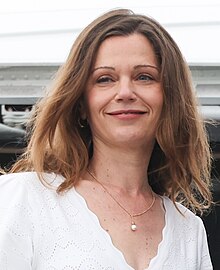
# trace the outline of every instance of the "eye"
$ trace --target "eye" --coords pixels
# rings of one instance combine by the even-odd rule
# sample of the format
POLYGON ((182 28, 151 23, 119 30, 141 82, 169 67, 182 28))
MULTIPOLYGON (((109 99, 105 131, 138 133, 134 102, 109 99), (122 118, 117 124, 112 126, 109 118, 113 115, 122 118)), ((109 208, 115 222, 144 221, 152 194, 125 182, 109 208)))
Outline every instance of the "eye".
POLYGON ((153 77, 147 74, 140 74, 139 76, 138 74, 137 80, 144 81, 149 81, 153 80, 153 77))
POLYGON ((113 82, 113 79, 111 77, 107 76, 103 76, 99 77, 96 81, 97 83, 102 84, 109 83, 113 82))

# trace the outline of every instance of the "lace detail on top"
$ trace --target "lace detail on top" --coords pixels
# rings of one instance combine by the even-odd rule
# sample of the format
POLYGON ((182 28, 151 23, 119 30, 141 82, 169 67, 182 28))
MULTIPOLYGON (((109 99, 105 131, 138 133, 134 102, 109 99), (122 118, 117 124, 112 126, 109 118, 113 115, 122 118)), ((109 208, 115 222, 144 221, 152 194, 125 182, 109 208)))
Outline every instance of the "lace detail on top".
MULTIPOLYGON (((106 232, 102 231, 97 217, 88 208, 82 196, 76 192, 74 188, 62 195, 58 195, 55 190, 58 185, 63 181, 62 177, 51 174, 45 174, 45 178, 54 185, 54 189, 50 189, 40 183, 36 173, 18 173, 0 177, 0 270, 93 270, 133 270, 126 262, 123 255, 112 243, 106 232)), ((166 225, 163 231, 163 239, 159 246, 157 256, 153 258, 147 270, 212 270, 207 244, 206 236, 202 220, 181 205, 177 205, 184 216, 182 216, 176 209, 171 201, 167 198, 163 197, 164 206, 166 211, 166 225)))

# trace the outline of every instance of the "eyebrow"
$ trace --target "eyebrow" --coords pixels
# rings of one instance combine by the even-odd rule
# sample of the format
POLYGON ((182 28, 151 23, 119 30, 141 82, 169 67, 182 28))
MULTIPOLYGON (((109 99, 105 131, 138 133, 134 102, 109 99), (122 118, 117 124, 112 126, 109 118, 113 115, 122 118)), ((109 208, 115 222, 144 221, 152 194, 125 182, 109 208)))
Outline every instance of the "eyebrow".
POLYGON ((134 69, 136 69, 140 68, 145 67, 153 68, 159 71, 159 68, 156 66, 151 65, 147 64, 142 64, 144 65, 138 65, 134 66, 134 69))
POLYGON ((96 68, 95 67, 92 71, 93 74, 96 70, 102 69, 106 69, 115 70, 115 68, 110 66, 101 66, 96 68))
MULTIPOLYGON (((134 66, 134 69, 142 68, 143 67, 147 67, 157 69, 155 70, 159 71, 159 68, 155 66, 147 64, 142 64, 144 65, 138 65, 134 66)), ((92 70, 92 74, 93 73, 97 70, 102 69, 106 69, 115 70, 115 68, 110 66, 99 66, 101 67, 97 67, 92 70)))

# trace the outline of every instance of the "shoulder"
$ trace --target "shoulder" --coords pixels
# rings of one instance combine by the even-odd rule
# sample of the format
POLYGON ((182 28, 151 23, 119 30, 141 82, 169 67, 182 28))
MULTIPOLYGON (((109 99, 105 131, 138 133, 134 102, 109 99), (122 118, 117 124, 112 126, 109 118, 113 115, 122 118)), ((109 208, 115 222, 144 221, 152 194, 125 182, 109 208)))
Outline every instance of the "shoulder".
POLYGON ((160 250, 161 257, 160 264, 162 259, 162 254, 164 257, 166 266, 169 267, 166 269, 201 269, 212 269, 209 253, 208 249, 207 240, 205 229, 201 218, 197 216, 192 212, 184 206, 178 203, 174 204, 170 199, 166 197, 162 197, 165 213, 165 226, 163 232, 163 245, 161 245, 160 250))
POLYGON ((184 206, 177 202, 175 207, 174 203, 166 197, 163 200, 166 213, 165 215, 167 224, 170 230, 178 241, 180 243, 189 247, 197 249, 201 251, 202 247, 207 247, 207 237, 205 228, 202 219, 184 206))
POLYGON ((176 226, 184 227, 188 229, 190 228, 203 229, 203 223, 200 217, 197 216, 191 211, 180 203, 176 202, 176 206, 169 198, 165 197, 163 197, 164 209, 165 207, 166 214, 169 219, 172 223, 172 224, 176 224, 176 226))
POLYGON ((19 197, 25 199, 26 195, 26 184, 27 180, 31 181, 29 180, 36 178, 35 174, 33 173, 15 173, 11 174, 7 174, 0 176, 0 203, 9 201, 11 202, 17 200, 18 198, 19 197))
MULTIPOLYGON (((31 269, 33 258, 33 246, 35 237, 40 235, 41 229, 41 225, 46 223, 49 219, 45 219, 46 215, 42 215, 42 210, 48 200, 51 206, 50 199, 56 193, 56 189, 50 189, 43 185, 40 180, 37 173, 33 172, 24 172, 20 173, 7 174, 0 176, 0 268, 1 270, 4 263, 3 269, 31 269)), ((46 181, 50 183, 56 182, 56 177, 52 174, 44 175, 46 181)))
POLYGON ((52 173, 42 173, 41 175, 35 172, 21 172, 17 173, 13 173, 2 175, 0 177, 0 187, 2 188, 6 188, 11 186, 14 187, 23 187, 29 185, 33 185, 38 184, 42 185, 43 182, 46 186, 53 188, 56 188, 63 180, 64 179, 60 176, 56 175, 52 173))
POLYGON ((1 189, 4 188, 8 188, 13 186, 17 186, 16 187, 24 185, 25 182, 35 180, 33 179, 37 179, 37 174, 33 172, 24 172, 20 173, 15 173, 5 174, 0 176, 0 185, 1 189))
MULTIPOLYGON (((61 181, 61 177, 54 174, 43 174, 44 180, 51 185, 43 183, 40 179, 37 173, 33 172, 23 172, 21 173, 16 173, 0 176, 0 220, 4 220, 5 228, 9 226, 14 226, 15 222, 21 227, 31 222, 34 224, 38 223, 39 218, 42 213, 43 208, 45 211, 53 209, 55 205, 57 205, 60 198, 56 191, 57 187, 61 181)), ((0 230, 1 228, 1 221, 0 223, 0 230)))
POLYGON ((51 193, 55 193, 58 186, 63 180, 61 176, 58 176, 54 174, 42 174, 43 179, 41 180, 39 176, 36 172, 23 172, 19 173, 15 173, 2 175, 0 177, 0 204, 5 204, 9 202, 11 203, 16 201, 18 202, 30 200, 33 194, 38 194, 40 195, 45 192, 51 193))

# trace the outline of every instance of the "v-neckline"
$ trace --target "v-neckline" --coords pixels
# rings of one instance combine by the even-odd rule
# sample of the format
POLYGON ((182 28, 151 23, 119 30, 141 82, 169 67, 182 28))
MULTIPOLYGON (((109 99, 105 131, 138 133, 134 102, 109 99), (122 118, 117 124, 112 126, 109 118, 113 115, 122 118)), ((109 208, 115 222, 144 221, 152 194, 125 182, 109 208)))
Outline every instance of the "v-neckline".
MULTIPOLYGON (((73 187, 72 192, 78 197, 79 201, 84 208, 84 209, 88 214, 88 215, 93 222, 97 231, 98 229, 99 231, 105 239, 108 245, 113 249, 115 254, 120 257, 120 258, 124 263, 127 267, 127 268, 131 270, 136 270, 128 264, 122 251, 116 247, 113 243, 112 239, 108 232, 101 226, 99 219, 95 213, 89 208, 85 198, 73 187)), ((166 248, 166 239, 168 236, 168 231, 169 223, 167 211, 167 202, 168 198, 161 196, 160 195, 165 212, 165 223, 164 227, 162 231, 162 239, 160 243, 158 244, 157 253, 150 261, 150 262, 147 268, 143 269, 144 270, 153 270, 153 268, 152 268, 155 264, 157 260, 160 256, 160 254, 164 252, 166 248)))

